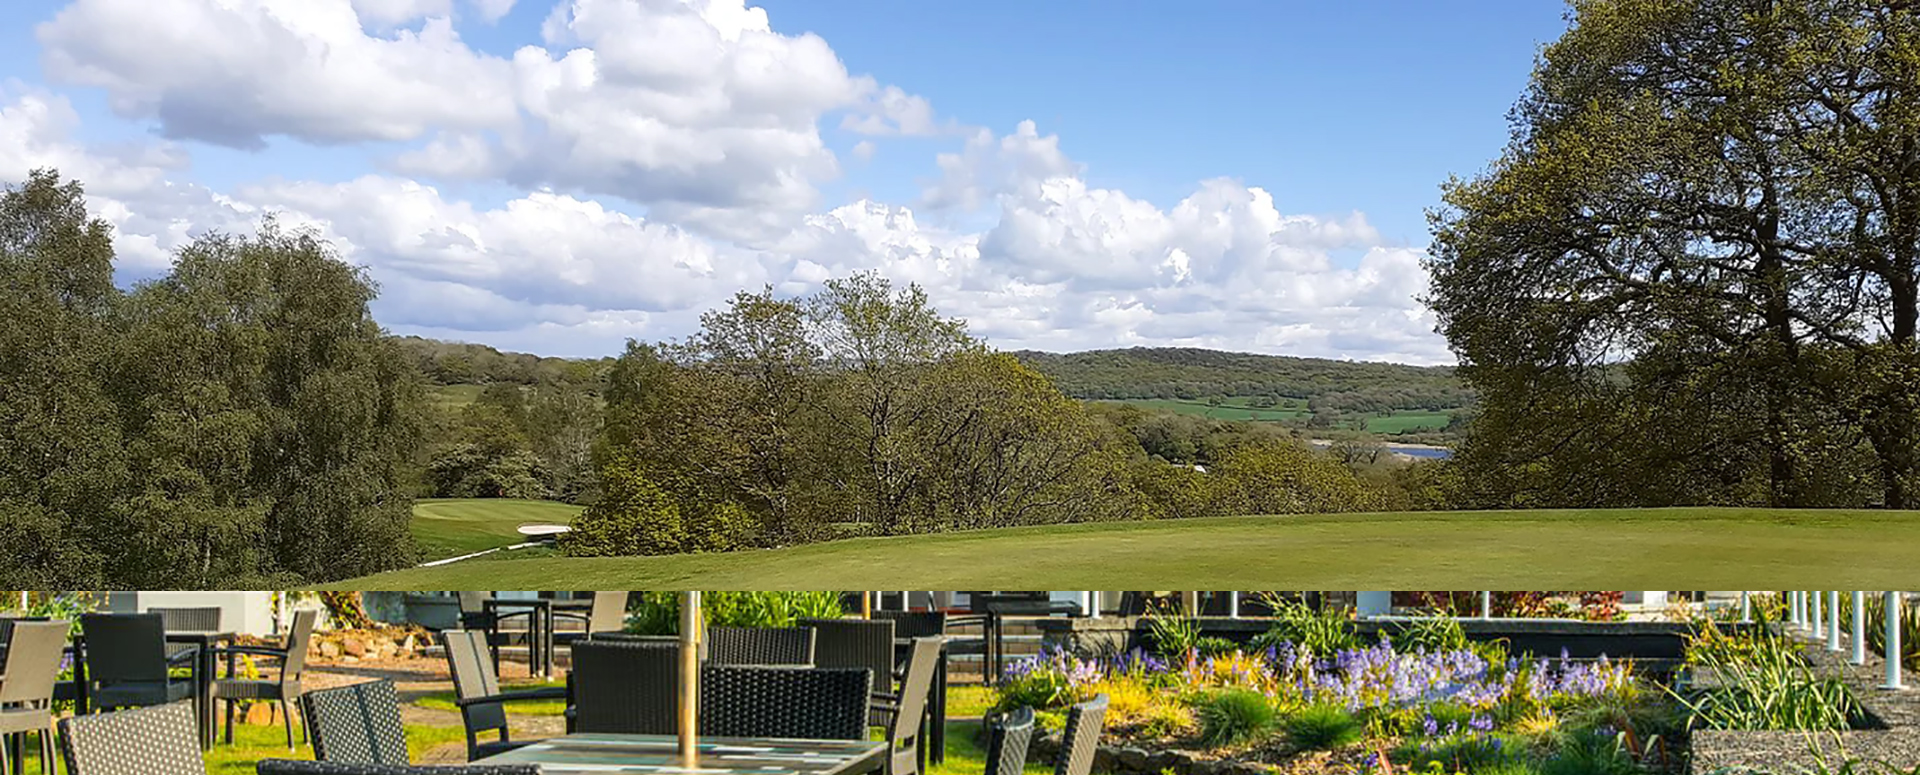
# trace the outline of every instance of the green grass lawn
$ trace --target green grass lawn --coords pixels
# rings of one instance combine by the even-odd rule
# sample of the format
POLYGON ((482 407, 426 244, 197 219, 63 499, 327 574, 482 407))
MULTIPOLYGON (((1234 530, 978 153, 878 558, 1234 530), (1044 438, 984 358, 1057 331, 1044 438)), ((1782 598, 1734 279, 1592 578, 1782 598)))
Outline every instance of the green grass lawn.
POLYGON ((580 507, 558 502, 503 499, 422 499, 414 505, 413 533, 423 559, 430 560, 454 556, 512 544, 525 540, 515 531, 519 526, 530 523, 567 524, 582 511, 580 507))
POLYGON ((839 541, 776 550, 628 558, 538 557, 409 569, 340 582, 337 588, 371 590, 602 588, 655 589, 876 589, 897 587, 903 578, 929 589, 1007 588, 1290 589, 1292 585, 1367 588, 1511 589, 1612 587, 1653 589, 1790 588, 1819 583, 1868 587, 1909 584, 1920 561, 1920 512, 1685 508, 1673 509, 1500 511, 1275 516, 1067 525, 839 541))
POLYGON ((1282 403, 1273 407, 1259 408, 1251 406, 1251 399, 1246 397, 1227 398, 1220 406, 1213 406, 1204 400, 1182 399, 1135 399, 1102 401, 1108 403, 1131 404, 1150 411, 1171 412, 1201 416, 1219 420, 1248 421, 1278 421, 1304 418, 1309 416, 1305 402, 1294 399, 1283 399, 1282 403))
MULTIPOLYGON (((560 699, 548 700, 511 701, 505 705, 506 712, 513 715, 546 716, 559 716, 564 714, 566 702, 560 699)), ((415 706, 458 713, 459 708, 455 701, 456 693, 452 690, 423 695, 414 701, 415 706)), ((565 687, 565 680, 556 681, 503 682, 501 688, 504 693, 541 688, 565 687)))
POLYGON ((458 410, 475 402, 484 389, 484 385, 470 384, 432 386, 429 392, 429 400, 436 408, 446 411, 458 410))
POLYGON ((1443 430, 1451 420, 1451 413, 1445 412, 1406 410, 1398 410, 1387 416, 1372 416, 1367 418, 1366 430, 1371 433, 1392 434, 1418 430, 1443 430))

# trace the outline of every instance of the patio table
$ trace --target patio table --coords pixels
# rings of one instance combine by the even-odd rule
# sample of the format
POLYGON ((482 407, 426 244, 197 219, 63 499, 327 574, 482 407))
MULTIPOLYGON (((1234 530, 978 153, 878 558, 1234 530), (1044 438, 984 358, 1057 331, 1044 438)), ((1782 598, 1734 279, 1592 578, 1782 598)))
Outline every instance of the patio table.
POLYGON ((678 737, 670 735, 608 734, 573 734, 548 739, 478 760, 476 764, 539 764, 545 773, 643 773, 647 775, 861 775, 884 770, 888 743, 875 741, 702 737, 698 743, 699 759, 692 767, 680 759, 678 737))

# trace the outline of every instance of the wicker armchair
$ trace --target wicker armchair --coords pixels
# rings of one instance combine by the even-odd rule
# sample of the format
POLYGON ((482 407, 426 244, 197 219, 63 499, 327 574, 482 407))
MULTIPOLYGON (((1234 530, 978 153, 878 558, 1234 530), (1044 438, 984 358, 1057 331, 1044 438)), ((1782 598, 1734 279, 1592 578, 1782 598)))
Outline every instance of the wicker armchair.
POLYGON ((1105 694, 1098 694, 1093 699, 1071 706, 1066 720, 1061 743, 1055 766, 1055 775, 1088 775, 1091 770, 1100 738, 1109 697, 1105 694))
POLYGON ((700 732, 722 737, 759 737, 858 740, 866 740, 868 707, 871 682, 870 672, 860 668, 809 668, 770 666, 711 666, 701 670, 700 732))
POLYGON ((18 738, 11 749, 17 753, 16 763, 23 759, 29 733, 37 734, 42 772, 51 775, 54 771, 53 715, 52 706, 55 681, 69 629, 66 622, 20 622, 10 625, 4 661, 0 663, 0 753, 8 750, 5 741, 9 738, 18 738))
POLYGON ((439 634, 446 654, 456 693, 456 703, 461 712, 466 734, 469 762, 525 745, 527 741, 511 741, 505 704, 512 701, 566 699, 569 690, 559 687, 512 692, 503 692, 487 655, 486 635, 482 631, 448 630, 439 634), (481 741, 478 735, 483 732, 497 732, 497 740, 481 741))
POLYGON ((308 691, 300 698, 316 760, 339 764, 409 765, 410 761, 400 714, 399 701, 393 683, 384 679, 331 689, 308 691))
POLYGON ((288 749, 295 746, 292 719, 294 705, 302 695, 302 681, 313 632, 319 612, 315 610, 300 610, 295 613, 286 638, 280 647, 236 646, 214 649, 214 654, 228 656, 228 676, 212 683, 210 698, 226 703, 226 743, 233 744, 237 704, 243 701, 276 702, 280 704, 288 749), (243 655, 273 660, 279 663, 278 675, 271 679, 248 679, 235 676, 234 659, 243 655))
POLYGON ((541 775, 543 769, 537 764, 422 766, 350 764, 280 759, 264 759, 256 763, 256 775, 541 775))
POLYGON ((708 648, 705 658, 710 664, 721 665, 797 666, 810 667, 814 665, 816 630, 806 627, 780 628, 729 627, 708 627, 706 641, 708 648))
POLYGON ((924 637, 913 639, 898 693, 876 692, 873 708, 887 715, 887 733, 890 749, 887 765, 887 775, 918 775, 924 762, 921 733, 926 729, 927 705, 933 687, 941 643, 938 638, 924 637))
POLYGON ((200 748, 195 709, 191 702, 177 702, 130 710, 64 718, 59 723, 59 733, 67 775, 207 775, 200 748))
POLYGON ((573 699, 572 731, 586 733, 674 734, 677 729, 677 670, 679 653, 677 643, 658 641, 613 640, 592 637, 573 645, 571 680, 573 699))
MULTIPOLYGON (((801 619, 798 624, 816 630, 815 666, 823 668, 865 668, 873 673, 872 692, 887 694, 894 692, 893 675, 895 667, 894 622, 886 620, 836 619, 801 619)), ((876 710, 869 720, 872 725, 886 724, 887 714, 876 710)))
POLYGON ((1031 708, 1021 707, 1007 713, 990 723, 984 775, 1019 775, 1023 773, 1034 731, 1034 714, 1031 708))

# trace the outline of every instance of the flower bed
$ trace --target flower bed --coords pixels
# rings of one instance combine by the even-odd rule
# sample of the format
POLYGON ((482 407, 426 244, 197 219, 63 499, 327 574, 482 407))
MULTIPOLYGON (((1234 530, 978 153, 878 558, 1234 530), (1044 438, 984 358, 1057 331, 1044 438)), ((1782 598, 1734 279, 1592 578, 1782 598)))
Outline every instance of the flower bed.
POLYGON ((1114 659, 1086 659, 1058 650, 1011 666, 997 694, 996 708, 1035 707, 1045 723, 1057 725, 1061 708, 1103 693, 1110 701, 1100 760, 1104 768, 1128 775, 1220 775, 1225 773, 1470 772, 1616 773, 1677 770, 1678 763, 1667 742, 1683 721, 1665 694, 1622 663, 1517 658, 1495 645, 1429 649, 1423 646, 1397 649, 1390 643, 1315 651, 1283 640, 1264 649, 1203 656, 1194 648, 1171 660, 1139 650, 1114 659))

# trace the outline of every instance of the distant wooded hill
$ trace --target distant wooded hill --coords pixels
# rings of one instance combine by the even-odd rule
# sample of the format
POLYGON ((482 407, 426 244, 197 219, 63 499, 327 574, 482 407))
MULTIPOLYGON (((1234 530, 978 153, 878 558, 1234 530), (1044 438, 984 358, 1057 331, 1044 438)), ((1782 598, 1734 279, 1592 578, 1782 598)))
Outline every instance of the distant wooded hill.
MULTIPOLYGON (((1462 408, 1472 402, 1472 394, 1449 368, 1237 353, 1195 348, 1133 348, 1060 354, 1034 351, 1012 352, 1024 363, 1048 376, 1065 394, 1080 399, 1121 400, 1238 398, 1274 400, 1230 403, 1272 407, 1305 404, 1308 411, 1359 414, 1417 410, 1440 411, 1462 408)), ((613 358, 569 359, 501 351, 484 345, 449 342, 409 336, 395 338, 429 379, 444 386, 489 383, 597 385, 613 358)))
POLYGON ((1021 361, 1050 377, 1062 392, 1077 398, 1118 400, 1270 397, 1283 404, 1289 399, 1305 400, 1314 412, 1329 410, 1350 413, 1456 409, 1471 403, 1473 395, 1449 367, 1430 367, 1237 353, 1195 348, 1135 348, 1059 354, 1033 351, 1013 352, 1021 361))

